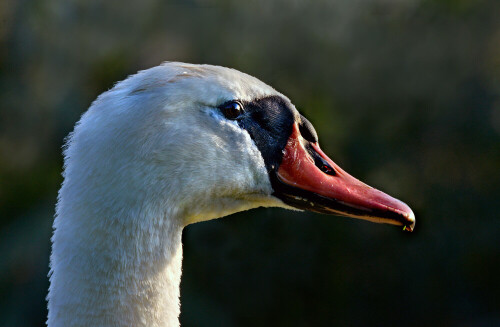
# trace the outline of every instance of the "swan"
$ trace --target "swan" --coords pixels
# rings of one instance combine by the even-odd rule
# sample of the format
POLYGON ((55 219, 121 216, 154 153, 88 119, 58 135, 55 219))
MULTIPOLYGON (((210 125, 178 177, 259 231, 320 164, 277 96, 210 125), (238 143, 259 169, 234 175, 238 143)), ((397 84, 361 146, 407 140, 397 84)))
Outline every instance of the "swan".
POLYGON ((410 231, 415 227, 415 215, 406 204, 359 181, 345 172, 321 150, 316 132, 310 122, 298 112, 288 98, 256 78, 233 69, 216 66, 168 62, 130 76, 99 96, 82 116, 68 137, 64 149, 64 179, 58 195, 53 229, 48 300, 48 326, 179 326, 182 251, 181 234, 186 225, 225 216, 240 211, 258 207, 282 207, 359 218, 375 222, 399 225, 410 231))

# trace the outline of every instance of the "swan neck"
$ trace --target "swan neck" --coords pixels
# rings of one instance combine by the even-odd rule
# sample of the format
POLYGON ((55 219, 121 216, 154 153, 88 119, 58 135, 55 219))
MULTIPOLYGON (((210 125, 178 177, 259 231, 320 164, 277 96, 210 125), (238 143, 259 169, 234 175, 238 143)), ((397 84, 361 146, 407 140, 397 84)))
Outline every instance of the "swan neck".
POLYGON ((94 215, 88 207, 80 207, 88 210, 74 210, 80 206, 72 204, 73 214, 68 214, 64 197, 60 197, 54 224, 53 247, 51 258, 51 282, 48 298, 48 327, 69 326, 178 326, 180 313, 179 290, 181 276, 182 254, 181 234, 183 226, 177 223, 179 219, 173 215, 157 213, 130 215, 141 211, 131 207, 128 215, 106 214, 106 210, 101 207, 102 215, 94 215))

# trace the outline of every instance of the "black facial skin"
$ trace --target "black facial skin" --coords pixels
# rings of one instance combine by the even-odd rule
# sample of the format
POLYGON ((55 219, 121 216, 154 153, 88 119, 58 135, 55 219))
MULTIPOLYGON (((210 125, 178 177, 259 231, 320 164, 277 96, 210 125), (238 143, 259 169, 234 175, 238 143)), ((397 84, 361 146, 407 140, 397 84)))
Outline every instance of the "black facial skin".
MULTIPOLYGON (((297 121, 299 125, 299 130, 305 141, 305 146, 315 163, 317 167, 327 174, 332 175, 336 174, 335 170, 312 148, 310 144, 318 142, 318 136, 313 126, 306 118, 299 114, 290 102, 286 99, 279 96, 271 96, 248 102, 242 103, 238 101, 230 101, 218 106, 227 119, 236 120, 240 127, 246 130, 249 134, 262 154, 274 191, 274 195, 286 202, 289 203, 289 198, 295 198, 292 194, 303 193, 304 191, 289 187, 278 179, 276 174, 283 157, 284 149, 292 132, 293 124, 297 121), (235 108, 238 108, 238 114, 235 113, 235 108)), ((292 204, 303 209, 303 204, 299 203, 292 204)))
POLYGON ((318 168, 328 175, 336 175, 335 170, 314 150, 310 144, 318 142, 318 136, 312 124, 303 116, 296 111, 288 100, 278 96, 270 96, 249 102, 243 103, 235 101, 230 101, 223 104, 219 107, 225 116, 229 119, 236 120, 241 128, 247 130, 259 149, 265 162, 267 170, 270 174, 275 173, 281 162, 283 155, 283 151, 291 134, 294 122, 297 121, 299 125, 299 130, 302 136, 305 140, 305 146, 310 155, 318 168))
POLYGON ((270 175, 274 175, 279 167, 283 157, 283 152, 292 131, 293 125, 297 120, 299 126, 299 130, 306 143, 305 146, 315 163, 317 167, 327 174, 331 175, 335 175, 335 171, 309 144, 318 142, 318 136, 312 124, 303 116, 298 113, 287 99, 277 96, 270 96, 249 102, 242 103, 238 101, 229 101, 219 106, 219 108, 226 118, 237 121, 240 127, 246 130, 249 134, 262 154, 267 170, 270 175))
POLYGON ((294 123, 298 116, 298 112, 293 107, 289 101, 279 96, 270 96, 249 102, 243 103, 243 113, 237 120, 239 126, 248 132, 262 155, 267 169, 270 175, 272 171, 277 170, 281 162, 283 155, 283 151, 291 134, 294 123))

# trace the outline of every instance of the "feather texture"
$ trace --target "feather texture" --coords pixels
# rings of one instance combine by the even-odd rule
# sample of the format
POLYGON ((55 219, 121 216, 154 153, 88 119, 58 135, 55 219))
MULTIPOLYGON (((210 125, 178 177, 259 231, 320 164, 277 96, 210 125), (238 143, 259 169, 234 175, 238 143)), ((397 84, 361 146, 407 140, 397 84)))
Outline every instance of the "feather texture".
POLYGON ((183 227, 191 223, 220 217, 239 211, 262 206, 287 206, 271 195, 272 189, 262 156, 247 132, 232 121, 225 119, 217 108, 218 104, 234 99, 248 100, 280 94, 255 78, 232 69, 214 66, 166 63, 131 76, 100 96, 83 115, 68 138, 64 150, 64 181, 59 192, 54 228, 48 300, 48 323, 49 327, 70 326, 177 326, 179 313, 179 286, 181 275, 182 250, 181 237, 183 227))

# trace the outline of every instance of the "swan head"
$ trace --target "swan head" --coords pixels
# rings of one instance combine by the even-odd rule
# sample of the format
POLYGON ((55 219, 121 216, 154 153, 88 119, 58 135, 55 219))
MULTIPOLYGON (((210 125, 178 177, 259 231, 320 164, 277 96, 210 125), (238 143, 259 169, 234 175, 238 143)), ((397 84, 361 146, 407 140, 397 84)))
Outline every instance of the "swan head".
POLYGON ((413 213, 406 204, 362 183, 345 172, 320 150, 317 133, 310 122, 299 113, 287 97, 252 76, 224 67, 169 62, 129 77, 99 97, 82 117, 71 136, 66 149, 65 185, 70 188, 72 175, 86 181, 84 188, 77 182, 70 192, 84 197, 90 188, 94 189, 93 200, 117 207, 134 208, 138 211, 154 211, 161 216, 166 206, 177 213, 182 225, 224 216, 236 212, 261 206, 274 206, 341 215, 403 226, 412 231, 415 221, 413 213))

